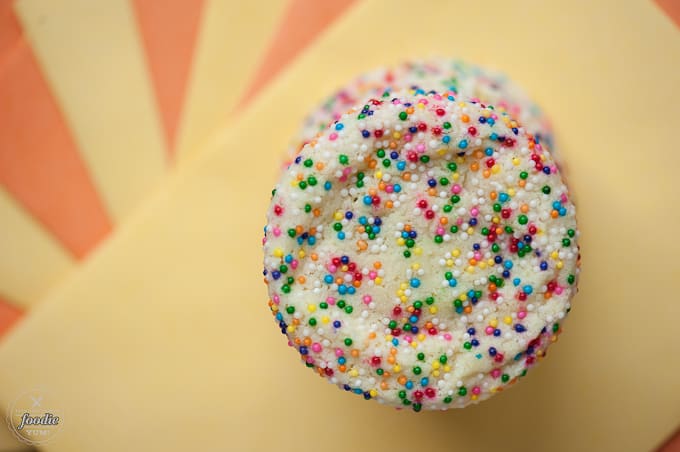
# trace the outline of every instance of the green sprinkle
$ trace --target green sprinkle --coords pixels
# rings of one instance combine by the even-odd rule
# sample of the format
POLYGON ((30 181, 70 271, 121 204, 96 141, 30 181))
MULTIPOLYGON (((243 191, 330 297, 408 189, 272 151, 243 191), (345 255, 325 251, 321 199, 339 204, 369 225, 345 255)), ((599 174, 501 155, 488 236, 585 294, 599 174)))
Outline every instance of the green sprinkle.
POLYGON ((343 165, 347 165, 349 163, 349 159, 347 155, 341 154, 338 158, 339 162, 343 165))
POLYGON ((421 374, 422 370, 419 366, 415 366, 414 368, 413 366, 413 372, 416 376, 417 375, 421 374))
POLYGON ((463 386, 464 387, 460 387, 458 391, 459 396, 465 396, 467 393, 467 389, 463 386))
POLYGON ((305 167, 311 167, 313 164, 313 160, 309 159, 306 159, 303 163, 305 167))
POLYGON ((318 323, 317 322, 316 318, 312 317, 311 317, 308 322, 308 323, 310 326, 314 326, 318 323))
POLYGON ((286 312, 289 314, 293 314, 295 311, 295 307, 293 306, 289 306, 286 308, 286 312))
POLYGON ((522 225, 523 225, 527 224, 528 220, 527 216, 525 215, 520 215, 518 218, 518 223, 522 225))
POLYGON ((344 344, 347 346, 351 346, 353 342, 351 338, 345 338, 344 340, 344 344))
POLYGON ((406 120, 408 118, 408 114, 405 112, 400 112, 399 115, 398 115, 401 120, 406 120))
POLYGON ((542 187, 542 192, 547 195, 551 193, 551 189, 548 185, 542 187))

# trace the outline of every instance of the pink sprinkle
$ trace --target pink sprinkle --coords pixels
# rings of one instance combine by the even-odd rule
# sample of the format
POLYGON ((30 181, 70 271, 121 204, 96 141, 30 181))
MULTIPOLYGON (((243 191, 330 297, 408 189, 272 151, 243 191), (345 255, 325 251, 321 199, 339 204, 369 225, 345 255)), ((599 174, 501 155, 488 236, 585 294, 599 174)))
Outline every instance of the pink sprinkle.
POLYGON ((479 213, 479 211, 477 207, 473 207, 470 211, 470 212, 473 217, 476 217, 479 213))
POLYGON ((393 185, 390 184, 385 187, 385 191, 388 193, 393 193, 394 190, 393 185))
POLYGON ((493 369, 491 372, 491 376, 494 378, 498 378, 501 374, 501 373, 500 369, 493 369))
POLYGON ((364 295, 362 299, 365 304, 369 304, 372 300, 372 297, 369 295, 364 295))
POLYGON ((333 141, 337 139, 338 136, 337 133, 331 133, 329 137, 329 140, 333 141))
POLYGON ((403 139, 405 140, 403 141, 410 142, 412 139, 412 135, 408 134, 406 134, 407 135, 404 135, 403 139))
POLYGON ((443 235, 445 231, 444 230, 442 227, 438 227, 436 231, 436 234, 439 235, 443 235))
POLYGON ((377 277, 377 272, 374 271, 370 271, 369 273, 369 277, 372 281, 373 280, 377 277))
POLYGON ((331 273, 335 273, 337 271, 337 267, 331 263, 330 262, 327 266, 327 270, 331 273))
POLYGON ((272 300, 275 304, 279 304, 280 303, 280 299, 279 295, 275 294, 274 296, 273 294, 272 300))
POLYGON ((404 336, 404 340, 409 343, 411 343, 413 339, 412 338, 411 336, 407 335, 408 336, 404 336))
POLYGON ((451 334, 447 333, 446 333, 443 335, 445 340, 450 341, 451 341, 452 337, 451 334))
POLYGON ((520 320, 525 318, 527 314, 526 311, 519 311, 517 314, 518 319, 520 319, 520 320))
POLYGON ((337 300, 333 297, 328 296, 326 300, 330 305, 334 305, 336 301, 337 300))
POLYGON ((463 223, 463 219, 464 218, 460 217, 456 220, 456 224, 459 226, 463 223))
POLYGON ((298 266, 298 262, 297 260, 293 260, 290 265, 292 269, 296 269, 298 266))
POLYGON ((490 326, 488 326, 485 328, 485 332, 488 336, 489 335, 493 334, 494 330, 494 328, 490 326))
POLYGON ((434 97, 436 100, 440 100, 442 99, 441 95, 437 94, 435 94, 434 97))
POLYGON ((560 295, 563 293, 563 288, 559 286, 554 290, 555 294, 560 295))
POLYGON ((472 388, 472 393, 476 395, 479 395, 481 392, 481 388, 478 386, 476 386, 472 388))
POLYGON ((339 357, 343 355, 344 353, 342 349, 338 348, 336 348, 335 353, 336 356, 339 357))
POLYGON ((474 254, 474 258, 478 261, 480 261, 482 258, 482 256, 480 252, 475 252, 474 254))
POLYGON ((280 236, 281 232, 281 230, 277 227, 276 226, 273 230, 273 234, 277 237, 280 236))
POLYGON ((461 186, 457 184, 454 184, 452 188, 452 192, 455 194, 459 194, 461 191, 461 186))
POLYGON ((423 144, 419 144, 416 146, 416 150, 419 152, 423 152, 425 149, 425 145, 423 144))
POLYGON ((314 342, 311 347, 313 351, 317 353, 321 351, 322 349, 322 348, 321 344, 314 342))

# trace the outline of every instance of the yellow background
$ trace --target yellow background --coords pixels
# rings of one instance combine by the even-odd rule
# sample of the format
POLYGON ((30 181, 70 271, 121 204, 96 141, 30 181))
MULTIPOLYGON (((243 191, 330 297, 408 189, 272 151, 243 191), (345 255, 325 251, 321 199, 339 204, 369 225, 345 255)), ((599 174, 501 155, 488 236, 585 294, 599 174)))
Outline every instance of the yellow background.
POLYGON ((163 187, 86 262, 85 266, 43 300, 0 346, 0 402, 6 404, 26 389, 40 385, 62 402, 67 422, 60 436, 44 448, 49 451, 192 450, 519 450, 650 450, 680 423, 680 303, 673 282, 680 280, 680 241, 677 237, 677 174, 680 163, 676 134, 680 129, 680 35, 671 22, 648 1, 497 2, 395 1, 362 1, 333 26, 247 109, 240 112, 195 159, 188 159, 163 187), (279 158, 304 114, 333 89, 361 71, 408 57, 451 55, 504 70, 530 92, 552 117, 577 201, 583 260, 581 287, 563 335, 544 361, 519 386, 476 407, 443 413, 398 412, 338 391, 301 365, 294 351, 287 348, 266 307, 266 290, 261 281, 260 242, 269 193, 277 175, 279 158))

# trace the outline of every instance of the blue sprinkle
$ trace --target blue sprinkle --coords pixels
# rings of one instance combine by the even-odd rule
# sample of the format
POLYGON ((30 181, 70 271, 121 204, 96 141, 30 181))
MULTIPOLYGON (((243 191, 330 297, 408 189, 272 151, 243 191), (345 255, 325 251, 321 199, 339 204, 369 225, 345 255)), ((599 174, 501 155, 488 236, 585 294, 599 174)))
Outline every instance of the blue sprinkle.
POLYGON ((488 156, 492 156, 493 154, 493 148, 489 147, 485 149, 485 155, 488 156))
POLYGON ((421 386, 425 387, 426 386, 429 384, 429 379, 427 377, 423 377, 420 382, 421 386))
POLYGON ((324 277, 324 282, 328 284, 332 284, 333 283, 333 279, 332 275, 329 274, 324 277))
POLYGON ((509 200, 509 196, 507 193, 501 192, 499 195, 499 201, 501 202, 505 202, 509 200))
POLYGON ((365 195, 363 199, 363 203, 366 205, 371 205, 372 203, 372 197, 368 195, 365 195))
POLYGON ((335 130, 339 131, 343 129, 344 127, 345 126, 341 123, 339 123, 335 125, 335 130))
POLYGON ((308 350, 306 346, 300 346, 299 350, 300 354, 305 355, 309 354, 308 353, 308 350))
POLYGON ((415 288, 419 287, 421 283, 419 279, 417 278, 412 278, 410 281, 410 285, 415 288))
POLYGON ((396 166, 398 170, 402 171, 404 170, 406 166, 406 162, 404 161, 399 161, 396 166))
POLYGON ((528 285, 524 285, 523 288, 524 293, 529 294, 530 294, 534 291, 533 290, 532 286, 528 285))
POLYGON ((347 292, 351 295, 355 294, 356 292, 356 290, 354 286, 350 286, 347 288, 347 292))
POLYGON ((401 186, 399 184, 395 184, 393 188, 395 193, 399 193, 401 190, 401 186))
POLYGON ((458 143, 458 147, 461 149, 463 149, 467 148, 468 144, 467 140, 462 140, 458 143))
POLYGON ((289 255, 286 255, 284 259, 286 263, 291 263, 293 259, 292 255, 288 254, 289 255))
POLYGON ((370 137, 370 132, 368 130, 364 130, 362 131, 362 135, 365 139, 366 138, 370 137))
POLYGON ((513 262, 510 260, 506 260, 504 263, 504 267, 507 269, 512 269, 513 267, 513 262))
POLYGON ((331 189, 332 185, 330 181, 326 181, 324 184, 324 188, 327 192, 328 191, 331 189))
POLYGON ((450 137, 448 136, 444 136, 442 140, 444 143, 448 144, 450 141, 450 137))
POLYGON ((342 231, 341 231, 337 233, 337 238, 340 240, 344 240, 345 238, 345 233, 342 231))
POLYGON ((454 278, 452 278, 452 279, 448 281, 450 287, 456 287, 457 285, 457 280, 454 278))
POLYGON ((347 211, 345 214, 345 218, 349 220, 351 220, 353 217, 353 213, 351 211, 347 211))
POLYGON ((345 364, 346 360, 346 358, 345 357, 341 357, 338 359, 338 363, 342 365, 343 364, 345 364))
POLYGON ((520 284, 521 280, 520 278, 517 278, 513 279, 513 284, 514 286, 518 286, 520 284))
POLYGON ((342 295, 346 294, 347 292, 347 287, 343 284, 342 284, 338 286, 338 292, 342 295))
POLYGON ((516 324, 514 327, 515 331, 519 333, 527 331, 526 330, 526 329, 523 325, 519 324, 516 324))
POLYGON ((412 389, 413 387, 413 382, 409 380, 409 381, 406 382, 405 387, 408 389, 412 389))

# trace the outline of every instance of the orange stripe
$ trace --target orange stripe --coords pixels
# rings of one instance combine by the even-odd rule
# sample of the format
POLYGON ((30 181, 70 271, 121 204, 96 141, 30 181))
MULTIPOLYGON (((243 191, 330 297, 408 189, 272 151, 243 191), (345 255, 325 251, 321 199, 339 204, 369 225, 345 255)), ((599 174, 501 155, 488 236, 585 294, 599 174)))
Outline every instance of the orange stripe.
POLYGON ((675 23, 680 28, 680 0, 655 0, 655 2, 675 23))
POLYGON ((6 301, 0 296, 0 338, 9 331, 9 329, 15 325, 19 321, 23 315, 23 311, 6 301))
POLYGON ((27 42, 23 37, 19 23, 12 11, 12 1, 0 1, 0 99, 0 183, 76 257, 81 258, 111 230, 111 223, 79 154, 75 143, 27 42))
POLYGON ((175 142, 192 62, 192 57, 200 23, 200 19, 204 4, 204 0, 168 0, 162 1, 134 0, 133 3, 145 48, 152 79, 164 126, 169 155, 173 156, 175 142))
POLYGON ((290 4, 281 24, 273 37, 272 42, 242 99, 240 103, 243 104, 270 81, 284 66, 290 62, 326 28, 357 0, 291 0, 290 4))

